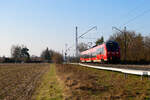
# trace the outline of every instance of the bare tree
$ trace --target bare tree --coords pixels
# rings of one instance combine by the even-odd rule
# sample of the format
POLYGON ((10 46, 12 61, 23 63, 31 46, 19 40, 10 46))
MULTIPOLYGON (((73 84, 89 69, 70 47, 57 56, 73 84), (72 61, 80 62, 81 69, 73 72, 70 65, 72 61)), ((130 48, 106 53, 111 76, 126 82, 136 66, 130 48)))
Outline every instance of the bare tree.
POLYGON ((46 49, 42 51, 41 56, 42 60, 46 61, 47 62, 51 61, 52 52, 48 49, 48 46, 46 49))
POLYGON ((11 49, 11 56, 15 61, 16 62, 20 60, 21 54, 21 47, 18 45, 15 46, 14 44, 11 49))
POLYGON ((80 43, 78 46, 78 50, 81 52, 87 50, 88 49, 88 45, 84 43, 80 43))
POLYGON ((95 42, 96 46, 101 44, 105 41, 104 40, 103 36, 100 38, 95 42))
MULTIPOLYGON (((143 36, 140 35, 142 34, 137 34, 136 32, 132 31, 126 31, 126 60, 129 61, 134 62, 138 62, 144 59, 144 54, 141 52, 144 52, 144 45, 143 36)), ((109 38, 109 40, 113 40, 118 42, 120 47, 121 53, 121 59, 124 60, 125 52, 124 54, 125 50, 125 35, 121 33, 118 33, 118 32, 114 34, 109 38)))
POLYGON ((17 45, 13 45, 11 49, 11 56, 15 61, 16 62, 24 61, 25 62, 29 60, 30 58, 30 54, 28 53, 29 49, 25 46, 23 45, 21 46, 17 45))

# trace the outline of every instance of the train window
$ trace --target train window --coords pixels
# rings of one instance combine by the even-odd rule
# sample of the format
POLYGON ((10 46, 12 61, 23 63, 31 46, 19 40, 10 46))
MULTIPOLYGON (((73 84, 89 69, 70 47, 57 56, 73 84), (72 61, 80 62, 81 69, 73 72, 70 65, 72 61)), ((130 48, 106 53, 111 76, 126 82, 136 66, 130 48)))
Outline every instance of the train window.
POLYGON ((84 58, 85 58, 85 54, 81 56, 83 57, 84 58))
POLYGON ((101 55, 102 54, 104 54, 104 47, 102 47, 101 55))
POLYGON ((95 52, 93 52, 92 55, 92 57, 96 57, 97 53, 95 52))
POLYGON ((82 58, 84 58, 84 55, 81 55, 82 58))
POLYGON ((96 51, 98 55, 99 54, 104 54, 104 47, 103 47, 101 48, 100 48, 96 51))
POLYGON ((86 58, 86 54, 84 54, 84 58, 86 58))
POLYGON ((91 58, 91 53, 89 53, 89 57, 91 58))
POLYGON ((80 55, 81 58, 84 58, 84 55, 80 55))
POLYGON ((90 56, 88 52, 87 57, 88 59, 90 56))
POLYGON ((88 55, 86 53, 85 58, 88 58, 88 55))
POLYGON ((88 57, 91 58, 92 53, 90 53, 89 52, 88 57))
POLYGON ((87 58, 89 58, 89 52, 87 55, 87 58))
POLYGON ((100 52, 98 53, 102 54, 102 48, 100 48, 100 52))
POLYGON ((101 48, 98 48, 96 52, 97 56, 99 54, 101 54, 101 48))
POLYGON ((110 42, 111 43, 107 43, 106 46, 108 51, 118 51, 119 49, 118 43, 110 42))

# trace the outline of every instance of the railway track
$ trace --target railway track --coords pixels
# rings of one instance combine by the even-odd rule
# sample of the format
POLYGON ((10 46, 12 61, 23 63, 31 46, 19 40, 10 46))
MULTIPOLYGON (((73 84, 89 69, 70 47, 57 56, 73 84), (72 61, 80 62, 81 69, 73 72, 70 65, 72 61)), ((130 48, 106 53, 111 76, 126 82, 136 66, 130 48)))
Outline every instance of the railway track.
POLYGON ((101 64, 95 63, 97 64, 93 63, 81 63, 84 64, 96 66, 110 67, 115 68, 122 68, 120 69, 124 68, 122 69, 128 69, 139 70, 143 70, 150 71, 150 65, 138 65, 124 64, 101 64))

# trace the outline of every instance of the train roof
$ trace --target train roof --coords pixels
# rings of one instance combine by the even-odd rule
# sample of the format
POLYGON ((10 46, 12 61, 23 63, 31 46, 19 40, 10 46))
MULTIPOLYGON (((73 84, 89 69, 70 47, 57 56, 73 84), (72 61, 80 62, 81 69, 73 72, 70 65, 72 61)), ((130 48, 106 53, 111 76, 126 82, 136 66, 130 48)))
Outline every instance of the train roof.
POLYGON ((103 44, 93 47, 85 51, 81 52, 81 54, 88 54, 89 52, 93 52, 97 50, 97 48, 99 48, 103 46, 104 46, 105 43, 104 42, 103 44))
POLYGON ((115 41, 110 40, 106 42, 106 44, 109 43, 115 43, 119 44, 115 41))

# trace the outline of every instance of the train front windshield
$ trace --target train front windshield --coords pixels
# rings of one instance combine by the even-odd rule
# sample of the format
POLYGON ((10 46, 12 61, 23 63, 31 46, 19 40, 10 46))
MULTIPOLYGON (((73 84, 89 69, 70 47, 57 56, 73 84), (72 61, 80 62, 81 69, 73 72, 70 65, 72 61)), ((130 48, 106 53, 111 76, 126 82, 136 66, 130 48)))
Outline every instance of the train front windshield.
POLYGON ((116 52, 114 51, 118 52, 119 51, 119 47, 118 43, 114 42, 110 42, 106 44, 107 50, 108 51, 109 51, 116 52))

